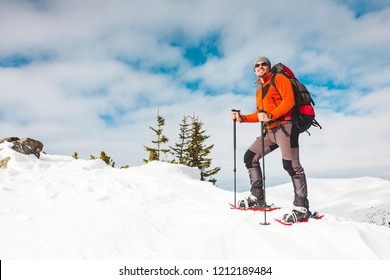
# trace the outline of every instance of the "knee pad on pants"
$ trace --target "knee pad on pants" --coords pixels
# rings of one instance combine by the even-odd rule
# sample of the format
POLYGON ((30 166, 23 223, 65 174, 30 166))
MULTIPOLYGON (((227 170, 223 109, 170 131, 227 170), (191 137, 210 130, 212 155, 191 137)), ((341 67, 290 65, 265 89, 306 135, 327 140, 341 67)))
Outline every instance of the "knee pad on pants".
POLYGON ((256 154, 252 151, 248 149, 244 155, 244 162, 247 169, 248 167, 248 169, 253 167, 253 159, 256 154))
POLYGON ((283 167, 288 173, 291 177, 295 175, 296 173, 293 168, 292 163, 292 161, 291 160, 287 160, 283 159, 283 167))

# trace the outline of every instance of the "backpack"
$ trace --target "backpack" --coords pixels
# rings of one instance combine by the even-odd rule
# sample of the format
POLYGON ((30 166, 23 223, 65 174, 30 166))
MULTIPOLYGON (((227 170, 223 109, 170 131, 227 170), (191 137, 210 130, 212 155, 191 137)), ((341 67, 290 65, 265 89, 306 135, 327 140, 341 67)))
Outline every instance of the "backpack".
POLYGON ((282 74, 288 78, 291 81, 294 93, 296 111, 298 116, 297 119, 297 124, 300 133, 304 132, 306 131, 310 136, 310 134, 307 130, 312 126, 322 128, 320 124, 315 120, 315 114, 313 106, 316 106, 311 96, 311 94, 303 84, 297 79, 292 71, 288 67, 281 63, 278 63, 272 67, 271 72, 275 75, 272 75, 271 79, 271 83, 278 92, 278 90, 275 85, 275 78, 276 74, 282 74))

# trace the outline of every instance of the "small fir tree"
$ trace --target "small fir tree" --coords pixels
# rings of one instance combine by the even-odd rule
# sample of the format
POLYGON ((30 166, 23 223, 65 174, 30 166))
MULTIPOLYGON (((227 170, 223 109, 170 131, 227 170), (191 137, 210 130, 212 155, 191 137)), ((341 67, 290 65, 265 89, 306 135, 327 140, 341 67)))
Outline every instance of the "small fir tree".
POLYGON ((115 163, 111 157, 107 155, 104 151, 101 151, 100 155, 100 159, 104 161, 107 165, 109 165, 113 167, 115 167, 115 163))
POLYGON ((90 160, 93 160, 100 159, 106 163, 106 164, 111 166, 114 167, 115 167, 115 163, 111 157, 110 157, 103 151, 101 151, 100 156, 99 158, 93 155, 90 155, 90 160))
POLYGON ((190 143, 191 135, 191 124, 189 121, 190 116, 184 116, 182 120, 181 124, 179 124, 180 128, 179 133, 179 141, 177 144, 176 142, 174 147, 170 146, 171 151, 170 152, 174 157, 175 158, 171 161, 174 163, 182 164, 187 165, 188 161, 186 155, 188 152, 188 148, 190 143))
POLYGON ((211 165, 212 159, 207 157, 211 151, 214 146, 213 144, 208 146, 203 143, 211 136, 204 135, 206 131, 202 129, 203 124, 197 117, 193 116, 191 119, 191 135, 189 144, 188 149, 186 152, 186 157, 187 165, 191 167, 197 167, 201 172, 201 180, 204 181, 209 177, 208 181, 214 184, 216 183, 216 179, 211 177, 219 172, 221 168, 220 167, 216 167, 212 169, 208 169, 211 165))
POLYGON ((158 110, 157 119, 157 128, 154 128, 150 126, 149 127, 156 135, 156 140, 152 140, 152 143, 155 144, 155 147, 150 147, 144 146, 145 150, 149 153, 149 155, 148 159, 143 159, 144 162, 147 163, 151 161, 157 160, 158 161, 163 161, 161 157, 162 154, 166 155, 169 151, 169 149, 166 149, 162 148, 164 144, 167 144, 169 140, 163 133, 163 128, 165 125, 165 119, 161 116, 160 115, 158 110))

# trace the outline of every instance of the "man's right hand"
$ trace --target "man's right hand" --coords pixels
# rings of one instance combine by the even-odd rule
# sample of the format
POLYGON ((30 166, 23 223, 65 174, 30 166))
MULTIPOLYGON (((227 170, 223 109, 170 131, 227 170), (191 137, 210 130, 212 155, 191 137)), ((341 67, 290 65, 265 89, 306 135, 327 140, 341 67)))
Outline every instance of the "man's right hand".
POLYGON ((237 121, 240 122, 242 121, 241 117, 239 112, 234 111, 232 112, 231 113, 232 119, 237 121))

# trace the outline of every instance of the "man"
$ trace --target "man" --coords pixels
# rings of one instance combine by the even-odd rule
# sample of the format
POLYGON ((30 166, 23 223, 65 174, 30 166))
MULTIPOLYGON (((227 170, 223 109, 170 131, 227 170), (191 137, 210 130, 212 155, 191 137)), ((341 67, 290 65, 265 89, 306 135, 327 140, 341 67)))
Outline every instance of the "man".
POLYGON ((263 122, 265 127, 265 133, 255 140, 245 153, 244 158, 244 162, 249 174, 251 189, 251 195, 246 199, 239 202, 239 207, 266 207, 263 196, 263 185, 262 174, 259 162, 261 158, 278 148, 280 148, 283 163, 283 167, 291 177, 294 190, 294 194, 293 209, 291 213, 284 215, 284 219, 288 222, 292 223, 308 218, 311 214, 309 210, 309 202, 307 198, 307 184, 304 170, 300 163, 299 156, 299 146, 298 142, 299 134, 299 130, 296 124, 296 112, 294 96, 292 85, 289 79, 282 74, 276 74, 274 78, 276 89, 271 82, 271 78, 274 74, 271 71, 271 64, 269 59, 265 57, 258 57, 254 63, 254 71, 258 78, 256 82, 259 83, 256 95, 256 105, 257 111, 250 114, 242 115, 238 112, 232 112, 232 118, 239 122, 263 122), (262 142, 264 139, 264 155, 262 153, 262 142))

